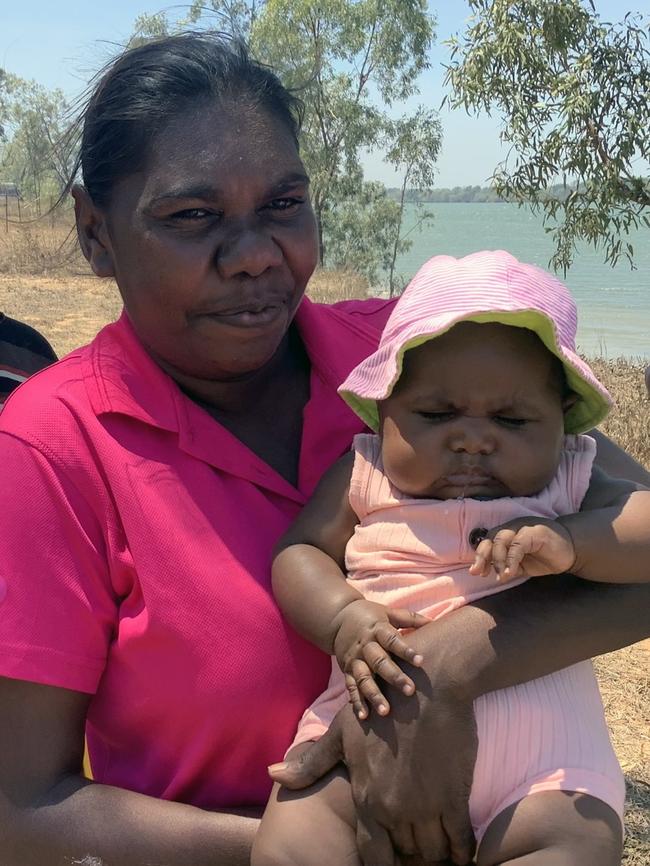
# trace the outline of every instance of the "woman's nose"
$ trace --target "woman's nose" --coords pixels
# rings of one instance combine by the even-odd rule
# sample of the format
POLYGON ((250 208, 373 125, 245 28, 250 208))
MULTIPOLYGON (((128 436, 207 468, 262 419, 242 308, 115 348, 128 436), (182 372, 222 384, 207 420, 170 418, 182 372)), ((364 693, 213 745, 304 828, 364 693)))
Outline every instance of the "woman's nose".
POLYGON ((224 239, 220 245, 216 255, 217 266, 222 277, 231 278, 239 275, 257 277, 264 273, 267 269, 279 266, 282 262, 283 256, 282 250, 273 238, 264 232, 251 227, 242 226, 232 230, 229 236, 224 239))
POLYGON ((450 432, 450 447, 452 451, 459 453, 464 452, 470 454, 491 454, 495 450, 496 442, 488 419, 473 419, 466 418, 460 420, 450 432))

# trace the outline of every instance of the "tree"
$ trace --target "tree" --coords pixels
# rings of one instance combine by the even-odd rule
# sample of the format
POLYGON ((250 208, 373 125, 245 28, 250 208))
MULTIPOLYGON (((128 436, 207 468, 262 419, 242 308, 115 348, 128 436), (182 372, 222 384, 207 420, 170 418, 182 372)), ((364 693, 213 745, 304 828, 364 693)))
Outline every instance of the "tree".
POLYGON ((70 168, 72 155, 64 144, 65 138, 64 134, 69 107, 61 90, 51 91, 33 81, 25 81, 14 76, 8 76, 8 85, 5 91, 4 112, 6 124, 2 124, 7 142, 3 150, 0 166, 3 176, 17 184, 26 195, 35 199, 39 208, 41 196, 45 193, 58 195, 65 186, 70 168))
POLYGON ((374 148, 381 144, 387 131, 388 116, 369 97, 372 86, 387 106, 414 93, 416 78, 427 65, 426 53, 432 37, 431 23, 422 0, 319 0, 268 0, 251 29, 253 51, 277 70, 288 85, 302 90, 306 113, 302 144, 306 163, 310 172, 315 211, 321 227, 321 256, 326 259, 324 241, 328 228, 328 217, 339 206, 331 194, 337 187, 335 181, 343 174, 352 177, 359 171, 360 148, 374 148))
POLYGON ((169 35, 176 28, 169 20, 165 11, 150 14, 145 12, 137 17, 134 26, 134 30, 127 44, 127 48, 133 48, 138 46, 151 39, 158 39, 169 35))
POLYGON ((633 229, 650 226, 650 207, 648 95, 650 91, 650 34, 639 16, 628 14, 620 24, 603 23, 590 0, 468 0, 473 13, 464 36, 452 40, 452 60, 445 77, 452 89, 451 104, 471 111, 498 110, 505 120, 501 138, 513 146, 508 159, 496 169, 493 179, 499 196, 543 210, 546 229, 553 235, 556 248, 550 264, 565 271, 571 265, 578 241, 584 240, 604 251, 605 259, 614 265, 623 254, 633 265, 633 247, 623 237, 633 229), (570 179, 572 189, 564 199, 546 195, 547 187, 570 179))
POLYGON ((252 31, 257 18, 268 0, 219 0, 211 3, 211 9, 205 5, 204 0, 193 0, 187 20, 196 23, 208 12, 212 11, 219 18, 221 29, 250 43, 252 35, 252 31))
MULTIPOLYGON (((359 269, 372 279, 387 260, 385 242, 392 251, 401 215, 381 186, 364 184, 360 158, 362 149, 395 148, 394 127, 387 109, 417 92, 417 78, 428 65, 428 50, 433 38, 433 18, 428 14, 425 0, 237 0, 201 0, 192 5, 187 21, 200 26, 205 22, 240 37, 250 44, 253 56, 275 68, 285 84, 296 91, 306 105, 300 149, 311 179, 313 204, 318 219, 321 262, 328 265, 350 260, 354 249, 359 253, 359 269), (340 225, 346 223, 348 236, 343 244, 340 225)), ((140 16, 140 38, 170 26, 163 16, 140 16)), ((432 164, 437 150, 429 155, 432 164)))
POLYGON ((71 155, 64 143, 69 107, 61 90, 49 90, 34 81, 22 81, 17 78, 12 94, 12 102, 10 114, 13 132, 6 154, 5 164, 13 179, 25 193, 35 199, 39 209, 42 194, 57 195, 65 188, 70 168, 71 155))
POLYGON ((398 203, 389 197, 382 183, 374 182, 361 182, 355 188, 354 195, 341 195, 334 209, 328 213, 327 234, 328 266, 345 271, 353 271, 364 275, 371 285, 377 282, 380 270, 386 272, 390 267, 393 244, 400 217, 400 209, 398 203))
POLYGON ((4 69, 0 67, 0 143, 6 141, 7 137, 7 127, 9 120, 9 102, 12 85, 12 78, 4 69))
MULTIPOLYGON (((411 244, 401 233, 405 201, 407 190, 425 191, 432 186, 435 174, 435 165, 442 140, 441 125, 434 112, 420 107, 414 115, 402 119, 394 123, 392 133, 393 143, 387 153, 386 160, 403 173, 399 199, 399 219, 392 240, 392 248, 388 272, 390 298, 394 295, 398 287, 395 272, 397 256, 410 248, 411 244)), ((416 204, 417 212, 417 222, 412 231, 428 224, 433 218, 432 213, 423 209, 421 204, 416 204)))

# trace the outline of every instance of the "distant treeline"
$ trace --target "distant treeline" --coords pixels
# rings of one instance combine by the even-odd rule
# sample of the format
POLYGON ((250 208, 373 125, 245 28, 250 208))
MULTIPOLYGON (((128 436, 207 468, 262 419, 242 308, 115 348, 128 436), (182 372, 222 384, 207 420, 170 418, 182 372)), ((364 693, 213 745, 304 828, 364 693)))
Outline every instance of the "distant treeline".
MULTIPOLYGON (((422 190, 406 189, 405 202, 434 203, 440 202, 447 203, 470 202, 478 203, 507 201, 507 198, 500 197, 493 187, 483 187, 477 185, 471 186, 422 190)), ((547 197, 563 200, 575 189, 569 185, 559 184, 547 189, 546 193, 547 197)), ((399 200, 401 191, 396 188, 388 188, 387 193, 393 199, 399 200)))

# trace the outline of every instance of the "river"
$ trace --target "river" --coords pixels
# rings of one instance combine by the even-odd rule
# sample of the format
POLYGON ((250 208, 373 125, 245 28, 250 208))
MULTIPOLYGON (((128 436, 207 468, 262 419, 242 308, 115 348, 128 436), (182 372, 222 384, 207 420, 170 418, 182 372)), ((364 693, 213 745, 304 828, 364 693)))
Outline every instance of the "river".
MULTIPOLYGON (((602 254, 585 245, 581 246, 565 279, 577 302, 579 314, 578 346, 581 351, 588 355, 650 359, 650 229, 632 233, 626 240, 633 244, 636 270, 631 270, 627 259, 622 258, 614 268, 604 263, 602 254)), ((527 209, 504 203, 435 203, 424 206, 434 215, 434 221, 421 232, 414 231, 409 236, 414 246, 398 260, 398 272, 409 279, 425 260, 436 253, 461 256, 483 249, 505 249, 521 260, 546 268, 553 251, 552 238, 544 232, 541 217, 527 209)), ((415 220, 415 206, 409 205, 404 226, 408 232, 415 220)))

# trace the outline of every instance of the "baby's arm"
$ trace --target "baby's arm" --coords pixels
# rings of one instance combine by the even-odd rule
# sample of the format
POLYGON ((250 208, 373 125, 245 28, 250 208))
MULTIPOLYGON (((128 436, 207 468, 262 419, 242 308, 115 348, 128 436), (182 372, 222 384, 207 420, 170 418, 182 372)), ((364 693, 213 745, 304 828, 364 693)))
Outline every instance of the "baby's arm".
POLYGON ((274 595, 283 613, 299 633, 328 653, 336 655, 351 693, 356 714, 363 718, 367 716, 365 697, 382 716, 389 711, 389 704, 375 683, 374 674, 380 674, 383 679, 411 695, 414 691, 414 683, 391 659, 390 653, 416 665, 421 664, 422 657, 409 647, 399 634, 398 628, 414 628, 429 621, 425 618, 407 611, 392 610, 368 601, 346 582, 344 571, 345 548, 358 520, 349 502, 349 488, 354 456, 351 452, 339 460, 325 475, 311 498, 295 522, 278 544, 272 570, 274 595))
POLYGON ((569 571, 586 580, 613 583, 650 582, 650 491, 624 480, 610 478, 594 466, 589 489, 579 512, 551 520, 525 518, 512 521, 491 531, 486 539, 478 545, 475 560, 469 571, 486 576, 492 563, 498 575, 510 580, 520 576, 539 576, 569 571))

